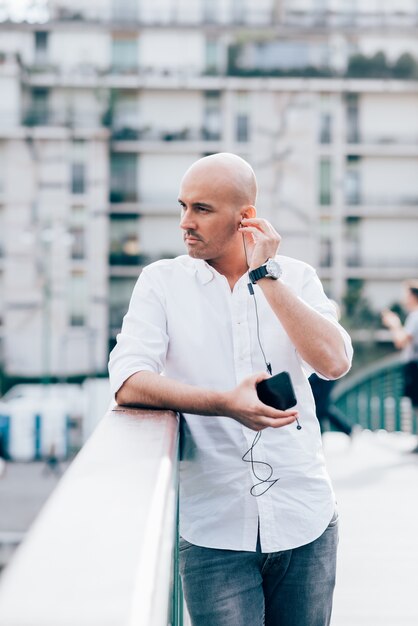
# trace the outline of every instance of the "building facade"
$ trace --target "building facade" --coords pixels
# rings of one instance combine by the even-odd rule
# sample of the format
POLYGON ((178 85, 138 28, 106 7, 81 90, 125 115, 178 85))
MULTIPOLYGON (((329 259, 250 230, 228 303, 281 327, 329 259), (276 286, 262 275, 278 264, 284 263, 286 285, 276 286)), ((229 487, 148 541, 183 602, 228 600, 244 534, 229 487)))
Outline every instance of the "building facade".
POLYGON ((138 274, 148 261, 185 252, 179 230, 178 183, 187 166, 203 155, 226 150, 240 154, 253 165, 259 181, 258 210, 281 232, 283 253, 302 258, 316 267, 329 295, 342 303, 349 293, 365 299, 373 313, 399 299, 401 280, 418 275, 417 235, 418 231, 418 8, 414 0, 393 2, 329 0, 280 1, 208 0, 93 0, 87 4, 79 0, 38 0, 24 16, 5 10, 0 23, 0 313, 1 357, 7 374, 26 376, 66 375, 103 371, 138 274))

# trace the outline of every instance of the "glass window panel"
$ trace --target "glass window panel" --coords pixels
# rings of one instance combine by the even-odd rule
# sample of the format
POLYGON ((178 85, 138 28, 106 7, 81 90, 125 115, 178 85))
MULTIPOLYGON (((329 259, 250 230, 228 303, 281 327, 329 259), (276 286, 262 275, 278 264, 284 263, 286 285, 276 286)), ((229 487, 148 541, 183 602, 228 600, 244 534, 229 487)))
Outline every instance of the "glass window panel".
POLYGON ((34 35, 35 37, 35 63, 39 64, 46 63, 48 54, 48 41, 49 33, 46 31, 35 31, 34 35))
POLYGON ((119 277, 110 279, 109 298, 109 322, 110 328, 116 332, 121 327, 123 318, 127 311, 131 295, 136 282, 136 278, 125 278, 119 277))
POLYGON ((69 322, 71 326, 82 326, 86 324, 87 310, 87 282, 85 272, 72 272, 70 276, 69 297, 69 322))
POLYGON ((110 198, 111 202, 134 202, 138 200, 137 185, 137 154, 130 154, 116 153, 111 155, 110 170, 110 175, 111 179, 110 184, 110 198))
POLYGON ((130 217, 126 219, 120 219, 112 218, 110 225, 110 249, 109 260, 112 265, 132 265, 139 264, 141 260, 139 236, 138 231, 139 223, 137 218, 130 217))
POLYGON ((118 70, 133 70, 137 68, 138 64, 138 44, 136 36, 124 35, 117 36, 115 35, 112 41, 112 67, 118 70))
POLYGON ((85 164, 76 162, 77 163, 72 163, 71 178, 71 190, 73 194, 82 194, 86 193, 86 183, 85 164))
POLYGON ((203 6, 203 17, 206 22, 210 22, 212 23, 216 21, 219 14, 219 7, 218 0, 202 0, 203 6))
POLYGON ((45 125, 48 123, 49 113, 48 107, 49 101, 49 90, 45 88, 34 88, 31 93, 31 103, 26 122, 30 125, 45 125))
POLYGON ((249 141, 249 126, 250 122, 249 115, 249 100, 248 93, 244 92, 241 92, 236 94, 236 129, 235 127, 236 135, 236 140, 239 142, 245 142, 249 141))
POLYGON ((330 159, 326 158, 321 158, 320 165, 320 205, 330 205, 332 202, 332 191, 331 186, 332 168, 330 159))
POLYGON ((139 0, 112 0, 112 19, 119 21, 136 21, 138 18, 138 4, 139 0))
POLYGON ((222 124, 221 101, 221 94, 217 91, 211 91, 209 92, 205 92, 204 99, 204 114, 203 135, 205 139, 212 140, 218 140, 221 136, 222 124))
POLYGON ((332 142, 332 115, 328 112, 320 112, 320 127, 319 132, 320 136, 319 138, 321 144, 328 144, 332 142))

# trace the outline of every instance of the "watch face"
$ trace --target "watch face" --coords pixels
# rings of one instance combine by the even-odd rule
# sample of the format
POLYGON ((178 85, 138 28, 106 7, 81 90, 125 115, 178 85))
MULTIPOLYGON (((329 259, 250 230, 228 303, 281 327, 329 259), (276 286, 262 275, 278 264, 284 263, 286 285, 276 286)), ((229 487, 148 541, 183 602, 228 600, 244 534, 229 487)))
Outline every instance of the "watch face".
POLYGON ((269 259, 266 264, 266 266, 267 274, 273 278, 276 279, 280 278, 280 277, 282 273, 282 269, 280 265, 274 260, 273 259, 269 259))

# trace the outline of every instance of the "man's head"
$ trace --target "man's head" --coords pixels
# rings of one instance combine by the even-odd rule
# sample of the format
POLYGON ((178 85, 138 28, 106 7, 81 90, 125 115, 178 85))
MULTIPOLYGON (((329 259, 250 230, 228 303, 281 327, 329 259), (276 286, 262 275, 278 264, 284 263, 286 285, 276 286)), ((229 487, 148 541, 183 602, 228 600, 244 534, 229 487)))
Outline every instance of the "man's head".
POLYGON ((182 208, 181 226, 189 255, 193 257, 212 261, 231 254, 233 250, 242 245, 242 238, 238 228, 242 217, 254 217, 257 188, 255 176, 250 165, 240 157, 229 153, 219 153, 198 159, 186 172, 181 182, 179 196, 179 202, 182 208))
POLYGON ((409 311, 414 310, 418 308, 418 280, 409 280, 404 282, 405 290, 405 306, 409 311))

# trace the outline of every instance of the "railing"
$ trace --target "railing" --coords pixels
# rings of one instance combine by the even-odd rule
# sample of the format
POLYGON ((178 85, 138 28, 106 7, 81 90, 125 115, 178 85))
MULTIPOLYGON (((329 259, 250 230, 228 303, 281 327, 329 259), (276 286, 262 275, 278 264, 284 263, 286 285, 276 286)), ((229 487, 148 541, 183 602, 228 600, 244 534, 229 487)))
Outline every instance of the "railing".
POLYGON ((176 130, 153 129, 148 127, 144 128, 135 128, 128 126, 121 126, 119 127, 114 127, 112 131, 112 139, 116 141, 162 141, 166 142, 175 141, 219 141, 221 138, 221 131, 212 131, 206 127, 196 128, 190 128, 188 127, 176 130))
POLYGON ((198 10, 196 2, 181 3, 181 9, 177 9, 177 3, 173 3, 165 12, 151 6, 139 12, 135 6, 121 7, 115 12, 95 3, 82 9, 60 6, 51 9, 46 6, 34 6, 23 13, 20 6, 5 9, 0 18, 0 23, 9 20, 20 23, 25 19, 31 24, 59 21, 90 21, 124 25, 149 24, 211 24, 215 23, 268 25, 279 24, 290 26, 310 28, 317 27, 351 27, 380 28, 390 26, 396 26, 402 28, 410 28, 418 24, 418 15, 415 9, 403 12, 395 9, 386 12, 380 11, 376 12, 351 10, 299 10, 290 8, 292 3, 286 3, 281 11, 271 7, 263 9, 250 7, 242 10, 233 9, 223 13, 214 11, 209 5, 206 9, 198 10))
POLYGON ((398 354, 387 358, 372 366, 362 370, 338 384, 333 392, 333 397, 337 406, 353 424, 358 423, 364 428, 372 430, 384 429, 388 431, 400 431, 417 433, 417 424, 414 420, 412 407, 408 398, 403 397, 403 364, 400 360, 398 354))
POLYGON ((348 135, 347 142, 351 144, 353 143, 380 146, 403 146, 418 145, 418 135, 416 134, 403 135, 373 134, 356 133, 348 135))
POLYGON ((117 408, 105 416, 66 473, 2 575, 0 587, 0 626, 168 626, 182 626, 182 603, 177 561, 177 543, 178 421, 172 412, 117 408))
POLYGON ((388 194, 386 195, 377 195, 363 194, 359 192, 358 193, 347 197, 346 201, 349 206, 418 206, 418 195, 414 194, 404 195, 396 195, 392 196, 388 194))

